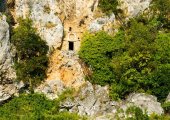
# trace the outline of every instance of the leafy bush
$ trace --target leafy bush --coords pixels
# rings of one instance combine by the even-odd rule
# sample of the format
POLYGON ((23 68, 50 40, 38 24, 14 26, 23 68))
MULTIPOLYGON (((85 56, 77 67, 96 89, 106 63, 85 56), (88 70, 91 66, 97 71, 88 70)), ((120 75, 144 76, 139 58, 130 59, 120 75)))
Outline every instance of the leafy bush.
POLYGON ((110 96, 114 99, 123 98, 127 95, 132 92, 145 92, 156 95, 159 100, 164 100, 168 94, 170 86, 169 82, 170 74, 169 63, 170 65, 170 34, 162 32, 158 34, 157 27, 158 23, 153 20, 150 22, 144 24, 143 22, 132 19, 127 25, 127 27, 122 30, 120 29, 116 36, 114 38, 103 32, 93 34, 89 34, 85 35, 84 39, 81 46, 79 54, 82 59, 92 68, 92 74, 91 81, 98 84, 102 85, 109 84, 111 85, 110 90, 110 96))
POLYGON ((101 8, 101 9, 104 13, 109 14, 113 12, 116 12, 117 10, 118 1, 116 0, 100 0, 99 3, 99 8, 101 8))
POLYGON ((21 95, 20 97, 12 99, 12 100, 5 104, 1 107, 0 108, 0 119, 3 120, 36 120, 41 119, 43 118, 43 114, 48 111, 52 108, 54 107, 54 102, 51 101, 46 99, 43 95, 35 94, 31 94, 27 95, 21 95))
POLYGON ((131 116, 126 119, 127 120, 149 120, 149 115, 148 117, 147 113, 143 113, 143 112, 139 107, 134 106, 130 107, 126 110, 126 112, 127 116, 131 116))
POLYGON ((165 102, 163 105, 163 107, 166 113, 170 113, 170 102, 165 102))
MULTIPOLYGON (((122 45, 124 45, 123 51, 125 51, 123 53, 117 56, 113 56, 113 67, 116 78, 116 84, 112 84, 111 90, 111 94, 112 98, 117 98, 117 97, 121 98, 129 93, 138 91, 141 92, 147 92, 153 94, 157 96, 159 100, 164 100, 168 94, 170 86, 169 82, 169 64, 170 62, 169 57, 170 47, 169 49, 170 41, 170 35, 166 33, 157 34, 157 29, 153 28, 153 26, 148 25, 144 25, 140 22, 132 21, 129 28, 123 33, 125 37, 120 37, 123 35, 117 34, 119 35, 114 38, 118 40, 121 38, 125 39, 122 45)), ((119 51, 113 54, 119 54, 122 49, 121 47, 120 49, 116 50, 119 51)))
MULTIPOLYGON (((61 113, 54 115, 49 115, 45 116, 45 120, 81 120, 79 116, 76 114, 71 113, 73 114, 71 114, 67 112, 61 112, 61 113)), ((84 118, 84 120, 85 120, 85 119, 84 118)))
POLYGON ((71 114, 67 112, 59 112, 59 101, 57 100, 51 101, 53 100, 48 100, 44 95, 36 94, 27 94, 29 95, 24 94, 22 95, 20 95, 20 97, 12 99, 12 100, 0 107, 0 120, 79 120, 84 119, 75 114, 71 114))
POLYGON ((155 0, 151 3, 153 4, 152 7, 153 11, 155 11, 155 13, 158 17, 158 19, 156 20, 161 21, 162 25, 162 27, 166 29, 170 29, 170 22, 169 18, 170 12, 170 6, 169 8, 170 4, 170 1, 168 0, 155 0))
POLYGON ((80 59, 81 57, 84 61, 86 63, 91 67, 93 71, 93 75, 91 79, 91 82, 103 85, 109 83, 111 83, 113 79, 113 75, 112 71, 111 64, 108 63, 111 63, 112 56, 112 52, 113 46, 112 47, 113 42, 113 38, 109 36, 109 35, 104 32, 100 32, 95 34, 90 34, 88 33, 84 36, 80 51, 79 50, 80 59))
POLYGON ((149 118, 149 120, 170 120, 170 116, 166 114, 160 115, 155 114, 151 114, 149 118))
POLYGON ((15 47, 16 48, 16 52, 15 67, 17 76, 17 80, 21 80, 29 83, 31 87, 34 86, 35 86, 43 80, 46 76, 46 71, 45 73, 48 64, 48 60, 47 55, 46 57, 49 48, 48 47, 46 44, 46 42, 41 39, 36 33, 36 31, 33 27, 32 29, 32 21, 28 19, 24 20, 21 19, 19 23, 19 26, 15 29, 14 29, 11 41, 15 47))

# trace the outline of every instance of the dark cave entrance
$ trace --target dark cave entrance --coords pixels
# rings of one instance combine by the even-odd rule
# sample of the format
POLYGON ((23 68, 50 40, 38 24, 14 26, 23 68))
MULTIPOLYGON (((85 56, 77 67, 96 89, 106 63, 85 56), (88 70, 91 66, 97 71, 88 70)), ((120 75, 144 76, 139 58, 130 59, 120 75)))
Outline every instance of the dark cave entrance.
POLYGON ((73 51, 74 49, 74 42, 69 41, 69 51, 73 51))

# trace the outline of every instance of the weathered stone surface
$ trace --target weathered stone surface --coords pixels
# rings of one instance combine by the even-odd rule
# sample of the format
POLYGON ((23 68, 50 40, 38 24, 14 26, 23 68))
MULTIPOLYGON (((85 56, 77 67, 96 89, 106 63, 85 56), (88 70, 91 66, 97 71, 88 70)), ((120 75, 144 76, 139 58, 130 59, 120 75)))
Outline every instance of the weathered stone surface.
POLYGON ((74 98, 74 101, 70 101, 70 99, 69 99, 64 102, 63 102, 61 106, 64 107, 68 108, 68 102, 70 106, 71 104, 69 111, 72 112, 76 112, 81 115, 89 115, 87 116, 102 115, 108 113, 112 113, 113 110, 114 112, 115 107, 111 105, 111 102, 108 95, 108 86, 102 87, 98 85, 93 86, 90 82, 86 82, 85 84, 80 87, 79 94, 78 92, 77 97, 74 98))
POLYGON ((142 93, 134 93, 128 96, 130 97, 127 98, 127 102, 134 104, 134 105, 139 107, 143 110, 147 109, 146 110, 149 115, 153 113, 160 115, 164 113, 164 111, 162 107, 161 108, 161 103, 157 102, 157 98, 155 96, 149 95, 142 93))
POLYGON ((112 27, 109 27, 109 24, 111 26, 113 23, 115 19, 115 15, 113 13, 110 17, 106 16, 104 17, 98 18, 92 21, 89 26, 89 30, 92 32, 96 32, 102 30, 104 30, 110 32, 109 29, 110 28, 112 27), (106 28, 108 29, 103 29, 106 28))
POLYGON ((51 99, 52 100, 58 98, 58 94, 59 96, 65 89, 63 82, 60 80, 48 80, 46 81, 34 90, 35 92, 45 94, 47 98, 51 99))
POLYGON ((57 98, 66 88, 73 88, 77 89, 85 82, 84 77, 85 76, 81 65, 78 60, 79 60, 78 56, 73 53, 75 52, 71 51, 55 51, 51 57, 50 58, 50 62, 47 75, 47 78, 44 83, 43 83, 38 87, 35 90, 35 92, 37 92, 45 94, 48 98, 53 99, 57 98))
POLYGON ((43 39, 45 40, 50 47, 51 48, 57 48, 61 46, 63 34, 63 26, 61 21, 57 15, 58 11, 57 1, 51 0, 16 0, 15 3, 15 10, 16 16, 17 18, 21 17, 25 18, 28 17, 32 19, 35 27, 42 38, 43 39))
POLYGON ((15 77, 15 72, 12 67, 13 63, 12 61, 11 48, 9 40, 9 26, 7 22, 6 21, 6 16, 0 14, 0 52, 1 50, 0 55, 0 84, 11 83, 12 81, 15 77))
POLYGON ((84 81, 85 74, 84 76, 84 71, 82 66, 80 62, 79 64, 79 59, 77 55, 72 51, 55 51, 53 55, 52 55, 50 59, 50 63, 48 71, 48 76, 47 80, 54 80, 56 79, 61 80, 66 87, 70 87, 77 88, 83 84, 85 80, 84 81))
POLYGON ((119 8, 123 10, 125 15, 125 17, 130 18, 134 17, 135 16, 141 12, 142 12, 149 7, 150 4, 152 0, 118 0, 120 1, 120 5, 119 8))
POLYGON ((24 86, 23 82, 19 82, 19 83, 10 84, 0 85, 0 104, 1 104, 7 100, 14 96, 18 96, 19 95, 19 91, 23 86, 24 88, 24 86))

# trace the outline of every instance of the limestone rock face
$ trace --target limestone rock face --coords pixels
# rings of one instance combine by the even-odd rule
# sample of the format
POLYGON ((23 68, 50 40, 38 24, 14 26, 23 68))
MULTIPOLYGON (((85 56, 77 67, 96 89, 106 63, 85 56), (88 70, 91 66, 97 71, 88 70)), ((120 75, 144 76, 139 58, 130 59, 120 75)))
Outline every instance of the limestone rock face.
POLYGON ((47 78, 44 83, 37 88, 36 87, 35 92, 44 93, 48 98, 53 99, 57 98, 66 88, 73 88, 77 89, 85 82, 84 78, 84 74, 83 69, 81 65, 78 60, 79 60, 78 56, 74 55, 74 52, 72 51, 59 51, 59 50, 54 52, 50 59, 50 64, 48 70, 47 78))
POLYGON ((163 114, 164 112, 163 108, 162 108, 160 103, 158 101, 157 103, 157 98, 155 96, 149 95, 142 93, 134 93, 128 96, 130 97, 127 98, 127 102, 132 103, 136 106, 142 108, 140 109, 144 110, 146 109, 149 115, 153 113, 155 113, 159 115, 163 114))
POLYGON ((14 96, 18 96, 19 92, 19 91, 23 86, 24 88, 24 86, 23 82, 18 83, 10 84, 0 85, 0 104, 1 104, 7 100, 14 96))
POLYGON ((124 11, 125 15, 127 18, 131 18, 135 16, 139 13, 144 11, 144 10, 148 8, 152 0, 119 0, 120 2, 120 9, 122 9, 124 11))
POLYGON ((0 52, 1 50, 0 55, 0 84, 3 84, 12 82, 12 81, 15 77, 15 72, 12 68, 13 63, 12 61, 11 48, 9 40, 9 26, 7 22, 6 21, 6 16, 0 15, 0 52))
POLYGON ((78 94, 77 93, 77 97, 74 98, 74 101, 68 99, 61 104, 61 107, 69 109, 70 112, 76 112, 81 115, 86 115, 91 116, 102 115, 108 113, 112 113, 115 109, 112 105, 112 103, 109 98, 108 91, 108 86, 102 87, 98 85, 93 86, 90 82, 85 82, 81 87, 78 94))
POLYGON ((92 32, 96 32, 102 30, 102 29, 108 32, 112 32, 108 30, 110 29, 104 29, 104 26, 106 28, 111 28, 111 26, 113 23, 115 19, 115 15, 113 14, 111 15, 109 16, 111 17, 106 16, 104 17, 98 18, 92 21, 89 26, 89 30, 92 32), (110 27, 109 26, 110 24, 110 27))
POLYGON ((42 84, 34 90, 36 93, 44 93, 42 94, 46 95, 46 97, 52 100, 58 98, 58 94, 59 96, 65 89, 63 82, 60 80, 46 80, 48 81, 44 81, 46 82, 42 84))
POLYGON ((16 92, 16 88, 13 84, 10 84, 6 85, 0 85, 0 104, 5 101, 12 97, 16 92))
POLYGON ((93 13, 97 7, 98 3, 98 0, 16 0, 15 3, 15 15, 14 13, 15 18, 19 18, 20 17, 24 18, 28 17, 32 19, 34 24, 34 27, 37 28, 38 32, 42 38, 46 41, 49 46, 53 48, 57 48, 61 47, 62 43, 62 39, 64 35, 64 30, 65 28, 65 32, 69 27, 75 28, 74 32, 81 32, 81 29, 79 29, 79 25, 84 21, 83 23, 87 24, 92 18, 93 20, 93 13), (89 18, 86 21, 85 18, 89 18), (66 21, 66 22, 63 21, 67 20, 66 21))
POLYGON ((47 80, 61 80, 64 84, 66 87, 70 87, 77 88, 83 84, 84 82, 84 77, 85 77, 84 73, 83 68, 80 63, 79 60, 78 56, 72 51, 55 51, 55 53, 51 56, 50 61, 50 63, 48 71, 48 75, 47 80))
POLYGON ((63 26, 61 21, 57 15, 58 13, 57 1, 53 0, 16 0, 15 3, 15 10, 16 18, 22 17, 24 18, 28 17, 32 19, 35 27, 42 38, 43 39, 46 41, 50 48, 57 48, 61 46, 63 34, 63 26))

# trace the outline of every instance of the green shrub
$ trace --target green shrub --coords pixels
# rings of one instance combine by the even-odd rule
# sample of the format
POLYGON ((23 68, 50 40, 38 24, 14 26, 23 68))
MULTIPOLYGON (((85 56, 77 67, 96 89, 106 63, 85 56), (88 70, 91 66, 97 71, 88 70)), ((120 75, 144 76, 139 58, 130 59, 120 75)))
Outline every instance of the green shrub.
POLYGON ((21 95, 20 97, 12 99, 12 100, 0 107, 0 119, 3 120, 35 120, 42 119, 44 113, 50 110, 54 107, 54 102, 51 101, 46 99, 43 95, 35 94, 31 94, 27 95, 21 95))
POLYGON ((116 0, 99 0, 99 9, 100 7, 102 11, 107 14, 110 14, 117 11, 117 9, 118 1, 116 0))
POLYGON ((38 94, 23 94, 18 97, 14 98, 10 101, 1 106, 0 107, 0 120, 85 120, 85 118, 83 117, 79 117, 77 114, 73 113, 72 114, 67 112, 59 112, 59 106, 60 100, 48 100, 44 95, 38 94))
POLYGON ((162 106, 164 109, 166 113, 170 113, 170 102, 165 102, 162 106))
POLYGON ((82 58, 86 64, 87 64, 92 67, 93 72, 92 79, 91 77, 91 82, 103 85, 105 84, 112 83, 113 78, 113 74, 111 66, 112 53, 113 45, 112 47, 113 42, 113 38, 109 36, 109 35, 104 32, 101 31, 101 32, 94 34, 90 34, 88 33, 84 36, 82 44, 79 52, 80 58, 82 58))
MULTIPOLYGON (((43 119, 48 120, 83 120, 83 117, 82 119, 76 114, 71 114, 67 112, 62 112, 56 115, 49 115, 45 116, 45 118, 43 119)), ((84 118, 84 120, 85 120, 85 119, 84 118)))
POLYGON ((43 80, 46 76, 46 70, 48 63, 47 53, 49 48, 48 47, 46 44, 46 42, 41 39, 36 33, 36 31, 33 27, 32 29, 32 21, 28 19, 22 20, 22 18, 19 22, 19 26, 15 29, 14 28, 13 34, 11 40, 12 44, 15 46, 16 50, 15 67, 17 76, 17 80, 27 82, 30 84, 30 87, 35 86, 43 80))
POLYGON ((103 32, 93 34, 89 34, 85 35, 84 39, 81 46, 79 54, 81 59, 91 67, 92 71, 92 75, 90 80, 95 83, 102 85, 109 84, 111 85, 110 90, 110 96, 114 99, 123 98, 127 95, 132 92, 146 92, 157 96, 159 100, 163 101, 168 94, 170 86, 169 82, 170 74, 169 63, 170 65, 170 34, 162 32, 158 34, 157 27, 160 24, 154 21, 156 20, 152 20, 149 22, 144 24, 143 22, 132 19, 127 25, 127 27, 122 30, 120 29, 116 36, 114 38, 103 32))
POLYGON ((134 107, 129 107, 126 111, 127 116, 131 116, 126 119, 127 120, 149 120, 149 115, 148 117, 147 113, 143 113, 143 112, 139 107, 133 106, 134 107))
POLYGON ((156 0, 152 1, 152 8, 154 12, 155 10, 155 16, 159 16, 157 17, 158 19, 156 20, 161 21, 162 25, 162 28, 166 29, 170 29, 170 21, 169 17, 170 13, 170 6, 169 8, 170 4, 170 0, 156 0))
POLYGON ((149 117, 149 120, 170 120, 170 116, 167 114, 159 115, 155 114, 151 114, 149 117))

